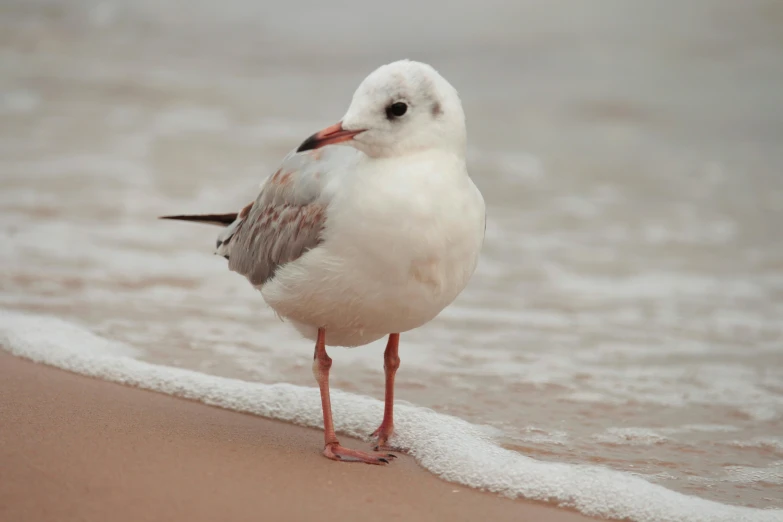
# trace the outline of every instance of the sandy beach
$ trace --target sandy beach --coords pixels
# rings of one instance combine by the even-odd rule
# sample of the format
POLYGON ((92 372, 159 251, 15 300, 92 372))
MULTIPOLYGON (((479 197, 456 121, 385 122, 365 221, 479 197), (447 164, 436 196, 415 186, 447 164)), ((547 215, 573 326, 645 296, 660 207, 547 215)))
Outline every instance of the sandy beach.
MULTIPOLYGON (((509 500, 442 481, 418 467, 413 459, 404 455, 386 467, 334 463, 320 456, 320 432, 76 375, 0 353, 0 521, 78 520, 82 521, 201 520, 321 520, 362 521, 372 519, 417 521, 422 520, 570 521, 590 520, 578 514, 522 501, 509 500)), ((365 443, 345 437, 342 441, 353 448, 365 443)))

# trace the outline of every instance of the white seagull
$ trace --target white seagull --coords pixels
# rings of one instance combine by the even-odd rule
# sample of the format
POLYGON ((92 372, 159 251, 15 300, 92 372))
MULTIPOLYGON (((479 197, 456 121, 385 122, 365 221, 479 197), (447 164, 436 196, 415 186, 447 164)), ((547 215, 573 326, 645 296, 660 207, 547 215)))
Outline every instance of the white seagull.
POLYGON ((163 217, 216 224, 227 227, 218 237, 216 253, 228 259, 228 268, 246 277, 278 315, 290 321, 306 338, 315 341, 313 372, 321 391, 325 436, 324 455, 330 459, 378 464, 388 464, 389 440, 393 433, 394 378, 399 365, 398 346, 400 333, 420 327, 437 316, 464 289, 475 270, 485 235, 485 203, 466 170, 466 129, 463 109, 457 91, 432 66, 404 59, 378 68, 360 84, 342 121, 309 137, 285 158, 279 170, 263 182, 257 198, 238 213, 163 217), (363 452, 342 447, 335 434, 330 407, 329 372, 332 363, 325 346, 356 347, 389 336, 384 355, 385 403, 383 420, 373 435, 377 438, 376 452, 363 452))

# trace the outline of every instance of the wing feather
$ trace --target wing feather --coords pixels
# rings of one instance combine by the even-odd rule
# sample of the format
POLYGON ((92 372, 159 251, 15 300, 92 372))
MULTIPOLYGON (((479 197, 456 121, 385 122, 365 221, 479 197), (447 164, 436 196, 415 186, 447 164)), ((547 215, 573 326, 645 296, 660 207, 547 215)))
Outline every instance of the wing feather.
POLYGON ((318 150, 301 153, 292 152, 285 158, 279 170, 262 183, 261 190, 255 201, 240 211, 235 222, 225 229, 218 239, 216 252, 229 260, 229 269, 245 276, 256 286, 260 286, 273 277, 278 268, 297 259, 306 252, 318 246, 325 223, 331 196, 325 188, 328 182, 338 176, 343 175, 357 158, 358 153, 353 149, 346 147, 326 147, 318 150))

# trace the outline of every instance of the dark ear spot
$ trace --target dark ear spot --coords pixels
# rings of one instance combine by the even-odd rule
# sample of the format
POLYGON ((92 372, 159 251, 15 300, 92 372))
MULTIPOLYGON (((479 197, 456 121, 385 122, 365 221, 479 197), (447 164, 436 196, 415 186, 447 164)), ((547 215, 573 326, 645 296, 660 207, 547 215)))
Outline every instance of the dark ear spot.
POLYGON ((439 102, 435 101, 437 102, 434 102, 431 108, 431 112, 433 116, 433 117, 437 117, 441 115, 443 112, 442 108, 439 102))

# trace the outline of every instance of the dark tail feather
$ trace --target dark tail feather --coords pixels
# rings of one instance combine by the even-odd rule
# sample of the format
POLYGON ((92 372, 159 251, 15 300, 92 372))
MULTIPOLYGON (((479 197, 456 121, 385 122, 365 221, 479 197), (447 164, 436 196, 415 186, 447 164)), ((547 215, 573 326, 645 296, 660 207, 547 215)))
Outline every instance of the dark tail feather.
POLYGON ((217 214, 195 215, 185 215, 163 216, 159 217, 159 219, 179 220, 197 222, 222 226, 227 226, 234 222, 237 217, 237 213, 229 213, 225 214, 217 214))

